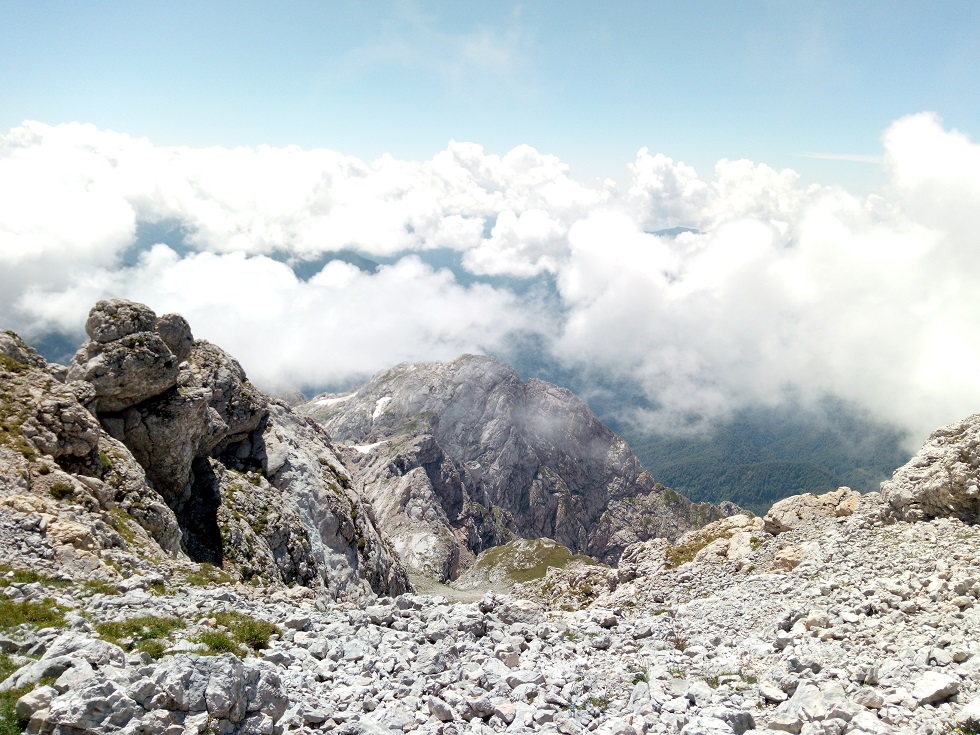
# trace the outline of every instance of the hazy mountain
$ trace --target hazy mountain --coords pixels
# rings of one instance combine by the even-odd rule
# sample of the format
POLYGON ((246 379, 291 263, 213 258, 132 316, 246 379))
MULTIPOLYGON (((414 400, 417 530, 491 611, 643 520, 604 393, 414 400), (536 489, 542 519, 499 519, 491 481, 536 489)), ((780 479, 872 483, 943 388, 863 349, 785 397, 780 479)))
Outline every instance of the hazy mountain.
POLYGON ((473 554, 517 538, 551 537, 572 549, 612 562, 628 543, 657 536, 671 538, 725 514, 719 507, 695 504, 654 480, 622 439, 614 434, 571 391, 534 378, 524 382, 513 368, 487 356, 465 355, 449 363, 405 363, 382 373, 349 394, 319 396, 298 409, 323 423, 354 473, 356 488, 371 501, 382 529, 390 536, 407 566, 450 580, 467 566, 473 554))

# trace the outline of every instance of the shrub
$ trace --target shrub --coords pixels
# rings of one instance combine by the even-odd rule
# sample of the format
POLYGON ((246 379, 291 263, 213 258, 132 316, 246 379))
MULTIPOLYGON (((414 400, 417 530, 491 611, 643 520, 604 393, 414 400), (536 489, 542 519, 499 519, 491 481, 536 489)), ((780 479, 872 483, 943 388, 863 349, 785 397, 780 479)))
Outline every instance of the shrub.
POLYGON ((50 494, 55 498, 59 500, 72 496, 74 493, 74 489, 72 485, 68 483, 59 481, 52 484, 50 490, 50 494))

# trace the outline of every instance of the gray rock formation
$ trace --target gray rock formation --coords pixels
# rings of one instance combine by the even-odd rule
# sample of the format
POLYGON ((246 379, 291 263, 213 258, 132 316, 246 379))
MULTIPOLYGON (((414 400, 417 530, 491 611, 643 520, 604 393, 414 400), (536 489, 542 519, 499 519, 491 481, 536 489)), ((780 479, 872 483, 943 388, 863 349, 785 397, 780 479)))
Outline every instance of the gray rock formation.
POLYGON ((92 385, 96 392, 94 407, 99 411, 119 411, 161 394, 176 385, 180 360, 171 350, 159 332, 155 331, 156 315, 146 306, 118 299, 97 302, 86 321, 86 333, 90 336, 73 358, 67 374, 68 380, 84 380, 92 385))
POLYGON ((5 361, 8 368, 14 368, 18 365, 42 369, 46 369, 46 361, 35 349, 26 343, 15 333, 11 331, 2 331, 0 335, 0 355, 10 359, 5 361))
MULTIPOLYGON (((669 541, 660 537, 629 544, 616 569, 575 559, 551 541, 518 541, 485 554, 487 583, 496 582, 495 571, 529 578, 508 595, 441 588, 449 595, 366 596, 355 603, 339 592, 359 586, 396 589, 401 571, 320 426, 269 400, 263 422, 251 430, 210 394, 207 406, 229 431, 191 464, 192 502, 205 487, 218 494, 215 517, 225 555, 223 582, 182 555, 183 530, 126 445, 101 431, 91 449, 88 440, 40 439, 66 452, 43 455, 35 442, 44 432, 27 433, 50 391, 64 389, 43 366, 0 359, 0 602, 0 660, 4 673, 0 727, 47 735, 206 735, 313 735, 317 733, 562 733, 570 735, 925 735, 976 731, 980 720, 980 532, 959 500, 929 520, 898 519, 960 495, 932 478, 970 463, 972 420, 922 452, 937 459, 916 479, 903 467, 891 481, 916 501, 894 504, 888 493, 808 495, 790 499, 768 520, 732 515, 669 541), (322 585, 245 584, 231 573, 249 564, 301 582, 332 568, 322 585), (162 528, 176 528, 177 550, 169 557, 135 520, 142 511, 162 528)), ((442 452, 437 428, 404 441, 413 453, 442 452)), ((60 395, 70 416, 94 395, 74 388, 60 395)), ((54 438, 86 430, 61 426, 43 423, 54 438)))
POLYGON ((838 517, 851 515, 859 502, 860 494, 846 487, 842 487, 837 490, 819 495, 808 493, 784 499, 774 504, 764 518, 765 531, 775 535, 792 529, 817 517, 838 517))
POLYGON ((350 395, 320 395, 300 409, 320 421, 342 448, 345 461, 354 471, 358 488, 373 504, 379 521, 408 566, 450 580, 471 562, 473 554, 517 537, 549 537, 574 550, 613 563, 628 543, 656 536, 672 537, 724 515, 716 506, 695 503, 653 481, 626 444, 605 426, 569 391, 539 380, 522 381, 514 370, 492 358, 467 355, 448 363, 404 364, 379 375, 350 395))
POLYGON ((881 493, 897 518, 911 521, 944 517, 955 517, 971 523, 980 520, 980 430, 980 414, 976 414, 936 430, 917 453, 887 481, 881 484, 881 493))
POLYGON ((116 300, 97 303, 85 325, 90 337, 73 360, 67 384, 58 382, 41 358, 14 335, 5 332, 0 340, 0 406, 4 415, 0 437, 0 526, 6 512, 20 540, 10 547, 11 561, 37 553, 64 566, 67 553, 84 573, 105 571, 108 563, 136 568, 165 556, 191 570, 190 562, 208 562, 234 577, 274 585, 296 583, 321 588, 332 597, 360 596, 374 592, 403 593, 410 585, 390 543, 378 533, 370 510, 352 488, 346 471, 322 429, 260 393, 249 383, 241 366, 217 346, 194 340, 186 320, 175 314, 158 318, 144 305, 116 300))

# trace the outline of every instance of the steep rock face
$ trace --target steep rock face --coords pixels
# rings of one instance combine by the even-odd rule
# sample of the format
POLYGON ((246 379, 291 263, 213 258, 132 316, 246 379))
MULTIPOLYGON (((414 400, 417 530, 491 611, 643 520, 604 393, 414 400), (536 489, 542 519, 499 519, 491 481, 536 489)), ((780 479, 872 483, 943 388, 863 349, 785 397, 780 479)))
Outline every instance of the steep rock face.
POLYGON ((0 527, 8 514, 18 542, 11 561, 37 554, 52 560, 63 545, 91 557, 81 568, 105 572, 103 555, 117 549, 130 552, 125 564, 139 566, 144 558, 168 556, 179 566, 194 562, 211 562, 234 578, 317 587, 338 598, 372 592, 398 594, 409 588, 407 577, 388 541, 378 533, 370 511, 351 487, 350 478, 321 428, 251 387, 240 365, 216 346, 193 339, 189 326, 180 315, 157 316, 146 306, 115 300, 98 302, 86 324, 90 339, 74 358, 69 373, 77 379, 61 384, 40 357, 14 335, 5 332, 0 340, 0 397, 3 417, 0 438, 0 527))
POLYGON ((301 409, 321 422, 336 441, 348 444, 343 455, 406 564, 446 579, 455 577, 482 550, 518 537, 549 537, 572 549, 612 562, 627 544, 654 536, 673 537, 724 514, 709 504, 696 505, 652 480, 625 443, 600 422, 572 392, 536 379, 524 383, 513 369, 492 358, 468 355, 448 363, 404 364, 379 375, 350 395, 317 397, 301 409))
POLYGON ((972 524, 980 520, 980 430, 980 414, 976 414, 936 430, 907 464, 897 470, 891 479, 881 484, 881 494, 889 505, 894 516, 902 520, 913 521, 952 516, 972 524))

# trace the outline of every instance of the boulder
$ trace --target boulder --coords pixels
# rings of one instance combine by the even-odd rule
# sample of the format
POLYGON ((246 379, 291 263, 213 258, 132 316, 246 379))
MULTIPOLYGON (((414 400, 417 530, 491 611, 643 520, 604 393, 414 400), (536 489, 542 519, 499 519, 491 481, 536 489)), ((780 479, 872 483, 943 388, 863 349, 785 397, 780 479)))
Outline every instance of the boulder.
POLYGON ((953 676, 933 671, 926 671, 915 683, 910 695, 915 702, 920 705, 940 703, 948 699, 959 691, 959 680, 953 676))
POLYGON ((792 546, 781 549, 776 553, 770 566, 770 570, 776 572, 789 572, 796 568, 802 561, 804 554, 804 550, 802 546, 792 546))
POLYGON ((163 341, 179 361, 184 361, 190 356, 194 340, 190 326, 184 317, 178 314, 165 314, 157 319, 154 325, 155 331, 159 333, 163 341))
POLYGON ((111 342, 86 341, 74 356, 67 375, 68 380, 84 380, 94 387, 97 395, 95 405, 98 413, 116 412, 161 394, 177 384, 179 362, 157 333, 151 332, 137 332, 111 342))
POLYGON ((914 521, 942 517, 955 517, 967 522, 974 523, 980 520, 980 414, 976 414, 948 425, 933 432, 919 451, 903 466, 896 470, 891 479, 881 484, 881 496, 888 505, 893 516, 901 520, 914 521))
POLYGON ((818 517, 839 517, 853 514, 860 499, 861 494, 846 487, 842 487, 837 490, 820 495, 810 493, 789 497, 775 503, 763 519, 765 531, 774 535, 791 530, 806 522, 818 517))
POLYGON ((136 333, 153 331, 157 316, 145 305, 122 299, 100 300, 90 311, 85 326, 86 333, 94 341, 100 343, 108 343, 136 333))

